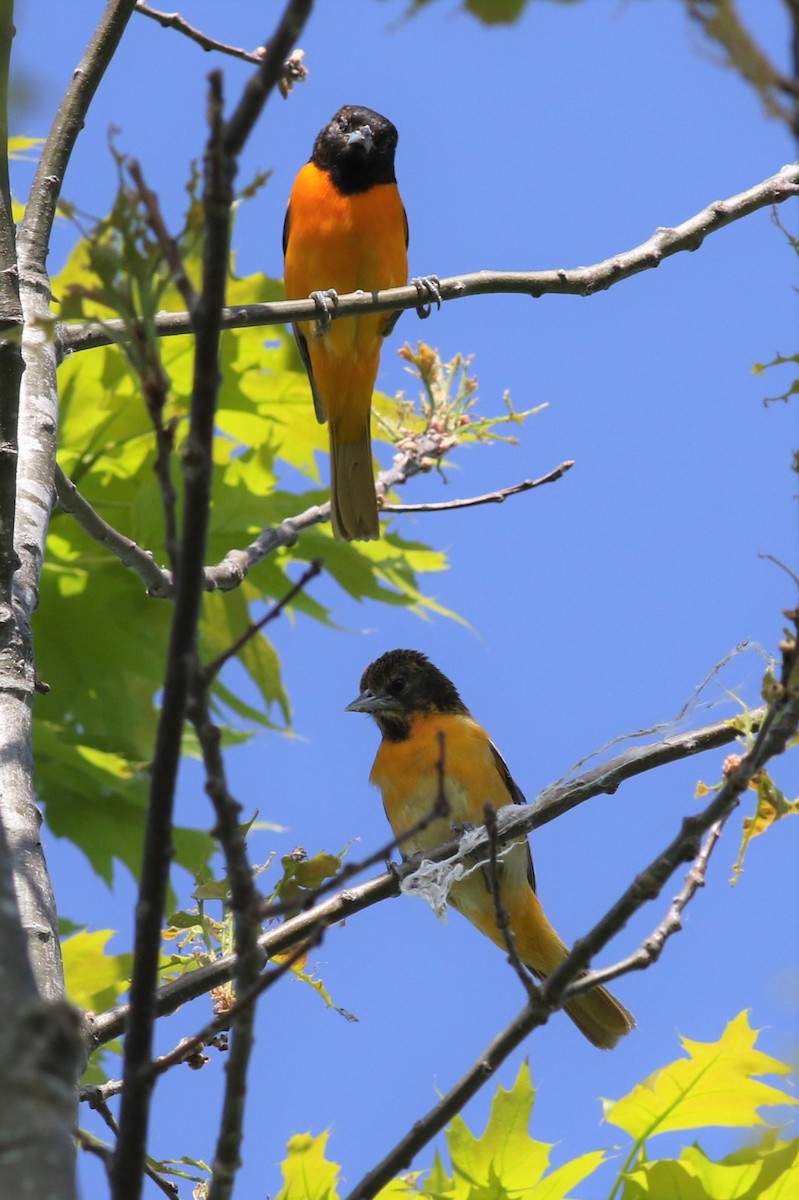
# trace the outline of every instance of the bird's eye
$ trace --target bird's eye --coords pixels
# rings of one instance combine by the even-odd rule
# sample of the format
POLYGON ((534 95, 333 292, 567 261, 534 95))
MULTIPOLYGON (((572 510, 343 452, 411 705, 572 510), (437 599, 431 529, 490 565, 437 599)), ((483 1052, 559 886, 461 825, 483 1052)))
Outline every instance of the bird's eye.
POLYGON ((339 131, 343 133, 347 131, 348 125, 348 121, 345 119, 340 119, 338 122, 339 131))
POLYGON ((401 675, 391 679, 388 690, 395 697, 399 697, 405 690, 407 686, 407 678, 401 675))

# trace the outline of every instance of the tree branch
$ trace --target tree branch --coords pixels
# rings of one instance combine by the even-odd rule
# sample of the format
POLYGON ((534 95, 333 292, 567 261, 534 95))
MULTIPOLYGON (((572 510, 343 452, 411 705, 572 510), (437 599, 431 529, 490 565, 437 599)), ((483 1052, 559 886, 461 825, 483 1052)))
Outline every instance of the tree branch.
MULTIPOLYGON (((143 549, 108 523, 80 493, 75 484, 56 466, 55 483, 60 507, 72 516, 93 539, 135 572, 153 598, 171 598, 174 592, 172 571, 158 566, 151 552, 143 549)), ((231 549, 219 564, 204 567, 204 587, 206 591, 232 590, 239 586, 252 568, 277 549, 294 545, 303 530, 330 519, 330 506, 328 502, 285 519, 280 526, 266 526, 254 541, 244 549, 231 549)), ((413 448, 402 452, 394 466, 378 475, 375 487, 380 498, 416 474, 430 469, 430 460, 439 459, 447 448, 438 436, 428 431, 415 439, 413 448)), ((499 502, 561 478, 575 464, 568 460, 542 477, 517 484, 483 496, 439 503, 412 505, 381 504, 381 511, 388 513, 439 511, 499 502)))
POLYGON ((184 454, 184 504, 173 617, 168 648, 163 698, 150 777, 150 788, 135 935, 129 1023, 126 1030, 120 1128, 112 1172, 114 1200, 138 1200, 141 1189, 152 1085, 144 1070, 151 1058, 162 919, 172 857, 172 816, 185 713, 196 656, 196 642, 202 592, 202 567, 206 544, 211 494, 214 418, 219 377, 219 314, 224 302, 233 172, 233 162, 222 152, 222 110, 221 77, 210 76, 210 131, 205 160, 204 184, 205 236, 202 288, 194 314, 196 341, 189 433, 184 454))
POLYGON ((19 564, 14 542, 18 449, 18 424, 20 389, 23 367, 21 350, 23 318, 19 289, 15 233, 8 165, 8 94, 10 55, 14 32, 12 3, 6 2, 0 5, 0 623, 0 647, 5 647, 8 631, 14 628, 14 619, 11 609, 13 576, 19 564))
MULTIPOLYGON (((213 470, 212 456, 216 402, 220 378, 219 352, 221 311, 224 307, 233 187, 238 155, 262 107, 281 74, 287 40, 295 41, 311 8, 311 0, 288 0, 270 47, 229 122, 224 122, 221 75, 214 73, 209 78, 209 135, 204 164, 203 202, 205 225, 202 288, 192 315, 195 351, 189 431, 183 457, 184 475, 183 523, 175 583, 175 598, 161 710, 150 777, 150 790, 135 935, 133 972, 125 1044, 120 1130, 112 1168, 113 1200, 138 1200, 141 1190, 153 1082, 146 1069, 152 1057, 161 927, 172 855, 172 815, 185 716, 192 682, 197 679, 197 631, 203 588, 203 567, 209 521, 213 470)), ((242 1020, 236 1072, 228 1074, 225 1109, 212 1187, 214 1197, 229 1195, 237 1164, 229 1160, 230 1139, 239 1144, 244 1080, 252 1040, 249 1013, 242 1020)), ((236 955, 236 970, 251 974, 253 957, 247 953, 243 965, 236 955)), ((231 809, 224 803, 218 810, 228 823, 231 809)))
POLYGON ((573 460, 567 460, 545 475, 533 480, 528 480, 493 492, 470 498, 439 502, 412 504, 383 504, 380 511, 388 513, 437 512, 467 508, 490 503, 502 503, 511 496, 517 495, 562 478, 574 465, 573 460))
POLYGON ((63 472, 60 467, 56 466, 55 482, 59 505, 64 512, 69 513, 96 542, 118 558, 122 565, 131 568, 139 578, 150 595, 161 598, 171 596, 173 592, 171 572, 158 566, 151 552, 143 550, 133 541, 118 531, 101 517, 89 502, 81 495, 76 486, 63 472))
POLYGON ((637 950, 617 963, 602 969, 590 970, 567 987, 563 994, 564 1002, 597 986, 603 985, 625 974, 648 968, 659 958, 667 940, 682 929, 681 918, 684 910, 699 888, 704 887, 707 867, 711 855, 719 840, 726 818, 712 825, 702 846, 689 869, 682 889, 674 899, 665 917, 637 950))
POLYGON ((217 41, 191 25, 177 12, 167 13, 151 8, 142 0, 137 0, 134 8, 137 12, 158 22, 162 27, 174 29, 196 43, 207 52, 214 51, 258 65, 262 61, 263 53, 248 51, 217 41))
MULTIPOLYGON (((706 237, 764 207, 781 203, 799 193, 799 164, 789 164, 768 179, 725 200, 712 203, 674 228, 659 227, 646 242, 588 267, 524 272, 481 271, 440 279, 441 300, 448 301, 476 295, 499 294, 524 294, 536 299, 546 294, 590 296, 646 270, 657 268, 663 260, 677 253, 698 250, 706 237)), ((313 301, 303 300, 231 307, 222 312, 222 329, 247 328, 314 320, 319 315, 313 301)), ((419 303, 419 292, 412 284, 375 293, 354 293, 340 296, 333 319, 368 313, 416 309, 419 303)), ((113 321, 102 324, 61 325, 56 339, 62 355, 112 343, 112 333, 123 333, 122 323, 113 321)), ((164 313, 158 315, 155 326, 160 337, 174 336, 191 332, 188 313, 164 313)))

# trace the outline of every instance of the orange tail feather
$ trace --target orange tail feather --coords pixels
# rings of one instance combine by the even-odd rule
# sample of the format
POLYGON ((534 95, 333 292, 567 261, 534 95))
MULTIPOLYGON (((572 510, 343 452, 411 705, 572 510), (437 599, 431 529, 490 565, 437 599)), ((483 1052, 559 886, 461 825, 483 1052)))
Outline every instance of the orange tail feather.
POLYGON ((379 539, 380 530, 372 460, 368 412, 365 427, 360 437, 354 440, 340 438, 332 421, 330 425, 331 495, 331 518, 334 536, 343 541, 379 539))
MULTIPOLYGON (((587 1039, 594 1045, 603 1049, 613 1048, 622 1036, 630 1032, 635 1024, 633 1017, 615 997, 604 988, 599 987, 571 1001, 565 1008, 567 1014, 587 1039)), ((519 954, 527 966, 540 978, 546 978, 567 955, 568 950, 548 921, 535 894, 530 891, 522 920, 513 921, 513 929, 519 954)))
MULTIPOLYGON (((538 979, 545 979, 566 957, 568 950, 547 919, 535 893, 528 887, 523 891, 515 890, 510 896, 503 892, 502 902, 511 916, 511 927, 519 957, 538 979)), ((614 996, 604 988, 599 987, 571 1001, 564 1010, 584 1036, 597 1048, 610 1049, 635 1026, 634 1018, 614 996)), ((466 915, 497 945, 505 949, 505 942, 492 914, 483 916, 469 910, 466 915)))

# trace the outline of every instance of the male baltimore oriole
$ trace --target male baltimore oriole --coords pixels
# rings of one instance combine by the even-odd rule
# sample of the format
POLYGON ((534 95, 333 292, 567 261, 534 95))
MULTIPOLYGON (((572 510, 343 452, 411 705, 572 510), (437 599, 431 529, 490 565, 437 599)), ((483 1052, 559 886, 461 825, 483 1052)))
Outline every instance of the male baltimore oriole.
MULTIPOLYGON (((395 178, 394 159, 399 134, 393 124, 380 114, 358 105, 342 107, 316 138, 311 159, 297 174, 290 196, 283 237, 286 298, 299 299, 316 293, 322 302, 325 292, 378 291, 407 283, 408 226, 395 178)), ((346 540, 368 540, 380 537, 371 452, 370 409, 383 338, 396 321, 396 314, 371 314, 325 322, 299 322, 293 329, 309 377, 317 419, 329 422, 331 470, 331 518, 334 536, 346 540)))
MULTIPOLYGON (((526 801, 485 730, 474 720, 452 683, 422 654, 413 650, 391 650, 370 664, 362 676, 359 696, 346 709, 372 715, 383 736, 369 779, 381 790, 386 813, 396 836, 409 831, 433 811, 441 783, 442 745, 438 734, 443 734, 443 785, 450 815, 436 818, 402 845, 407 854, 434 848, 453 839, 453 827, 483 824, 485 803, 495 808, 526 801)), ((567 949, 549 922, 536 895, 532 859, 526 837, 512 841, 510 850, 499 862, 500 902, 507 915, 518 955, 537 978, 544 979, 566 957, 567 949)), ((598 988, 568 1003, 565 1010, 589 1042, 607 1050, 635 1026, 631 1014, 604 988, 598 988)), ((486 872, 477 869, 452 886, 449 902, 495 943, 505 949, 505 941, 496 921, 496 907, 486 872)))

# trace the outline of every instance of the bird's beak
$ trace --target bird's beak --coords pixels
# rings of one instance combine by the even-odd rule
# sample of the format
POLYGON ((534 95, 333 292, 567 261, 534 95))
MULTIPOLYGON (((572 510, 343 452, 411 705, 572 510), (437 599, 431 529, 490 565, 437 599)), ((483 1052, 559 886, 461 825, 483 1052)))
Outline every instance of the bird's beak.
POLYGON ((345 707, 344 711, 372 714, 383 711, 391 706, 391 702, 389 698, 384 696, 376 696, 370 690, 365 690, 358 697, 345 707))
POLYGON ((347 145, 363 144, 365 151, 368 152, 372 150, 374 146, 374 142, 372 132, 369 125, 365 125, 360 128, 355 130, 347 136, 347 145))

